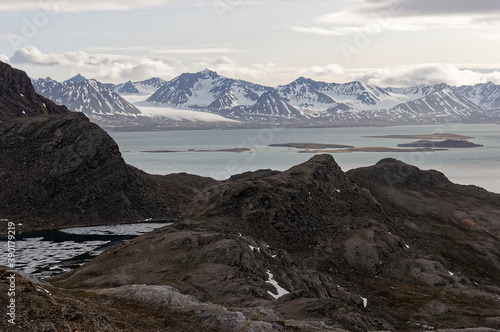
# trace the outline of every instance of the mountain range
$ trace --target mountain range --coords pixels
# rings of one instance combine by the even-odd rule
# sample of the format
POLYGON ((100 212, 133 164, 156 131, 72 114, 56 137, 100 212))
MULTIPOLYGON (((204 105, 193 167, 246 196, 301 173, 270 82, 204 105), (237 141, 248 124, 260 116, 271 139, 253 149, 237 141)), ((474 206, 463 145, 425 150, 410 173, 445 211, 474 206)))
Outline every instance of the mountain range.
POLYGON ((206 69, 197 73, 185 73, 169 81, 156 78, 134 82, 130 81, 120 84, 103 84, 95 80, 86 79, 80 75, 61 83, 48 78, 33 80, 33 84, 38 93, 60 104, 65 104, 73 111, 81 111, 91 117, 124 117, 151 116, 140 112, 142 106, 158 108, 213 113, 228 119, 236 120, 243 124, 275 122, 292 125, 308 124, 319 125, 349 125, 443 123, 450 122, 469 122, 478 123, 498 121, 500 113, 500 86, 491 83, 454 87, 444 83, 428 86, 418 86, 401 88, 373 86, 357 81, 342 84, 319 82, 302 76, 289 84, 274 87, 261 85, 246 81, 224 77, 211 70, 206 69))

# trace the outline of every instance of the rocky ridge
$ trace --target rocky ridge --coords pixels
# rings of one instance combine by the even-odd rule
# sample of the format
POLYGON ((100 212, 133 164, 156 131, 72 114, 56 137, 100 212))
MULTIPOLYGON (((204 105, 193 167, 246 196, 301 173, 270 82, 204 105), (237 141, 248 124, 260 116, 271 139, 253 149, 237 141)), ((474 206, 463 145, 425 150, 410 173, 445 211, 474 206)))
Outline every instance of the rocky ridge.
POLYGON ((23 71, 13 68, 9 65, 0 61, 0 122, 19 117, 28 117, 40 115, 57 114, 69 113, 69 110, 64 106, 59 106, 50 100, 40 95, 36 94, 28 76, 23 71))

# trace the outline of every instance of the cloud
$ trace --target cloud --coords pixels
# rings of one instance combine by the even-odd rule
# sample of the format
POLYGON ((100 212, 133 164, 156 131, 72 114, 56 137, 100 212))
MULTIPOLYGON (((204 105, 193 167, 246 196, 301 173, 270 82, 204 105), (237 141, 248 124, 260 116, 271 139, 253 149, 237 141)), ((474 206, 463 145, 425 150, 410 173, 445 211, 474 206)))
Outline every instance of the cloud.
POLYGON ((387 86, 404 87, 420 85, 432 85, 441 83, 445 83, 456 86, 465 85, 471 85, 490 81, 496 84, 500 84, 500 71, 480 72, 482 71, 467 69, 461 69, 453 65, 436 63, 434 64, 422 64, 400 68, 384 68, 368 70, 363 72, 353 73, 350 74, 351 78, 365 82, 371 85, 387 86))
POLYGON ((189 65, 175 58, 167 57, 162 54, 152 53, 147 56, 131 56, 104 54, 91 54, 84 51, 61 53, 45 53, 33 46, 27 46, 22 49, 18 49, 10 59, 11 63, 50 67, 75 74, 80 72, 84 77, 94 78, 102 81, 121 82, 131 80, 141 80, 156 76, 168 79, 172 78, 184 72, 195 72, 207 68, 217 71, 221 75, 266 83, 269 81, 268 74, 277 66, 272 63, 243 65, 223 54, 215 58, 203 57, 196 60, 190 60, 189 65))
POLYGON ((366 0, 364 5, 357 9, 358 12, 366 14, 373 13, 385 9, 392 4, 397 3, 401 8, 400 14, 404 16, 415 15, 438 15, 442 16, 455 15, 475 15, 482 14, 490 16, 495 13, 500 13, 500 2, 497 0, 480 0, 468 1, 446 0, 370 0, 366 0))
POLYGON ((6 56, 2 54, 0 54, 0 61, 6 63, 10 62, 9 61, 9 58, 6 56))
POLYGON ((130 10, 136 8, 147 8, 156 7, 176 0, 143 0, 139 1, 135 0, 87 0, 83 1, 67 0, 46 0, 42 1, 38 0, 18 0, 14 1, 0 1, 0 11, 6 11, 10 12, 17 11, 30 11, 43 9, 44 10, 52 12, 69 12, 102 11, 117 11, 130 10))
POLYGON ((362 31, 363 27, 343 27, 328 29, 330 28, 308 27, 297 27, 293 26, 295 27, 291 27, 292 30, 298 32, 304 33, 313 34, 324 36, 339 36, 347 34, 354 33, 362 31))
POLYGON ((500 41, 500 32, 496 32, 492 33, 488 33, 480 34, 479 36, 483 39, 489 41, 493 41, 497 42, 500 41))
POLYGON ((214 59, 203 58, 194 64, 194 70, 200 70, 206 68, 211 69, 226 77, 235 78, 252 81, 257 81, 262 84, 266 84, 270 82, 270 75, 278 65, 271 62, 263 64, 257 63, 247 65, 243 65, 226 56, 214 59))
POLYGON ((341 75, 345 74, 345 71, 343 67, 337 64, 329 64, 323 67, 319 66, 314 66, 304 71, 300 72, 300 74, 311 74, 316 76, 337 75, 341 75))
POLYGON ((33 46, 27 46, 16 51, 10 59, 11 63, 63 67, 74 72, 80 72, 86 76, 101 80, 112 81, 116 81, 134 79, 142 79, 157 76, 171 76, 174 71, 182 68, 181 63, 175 59, 163 57, 155 55, 144 57, 138 57, 117 55, 95 54, 90 54, 84 51, 70 52, 61 54, 53 53, 44 53, 33 46))
POLYGON ((215 47, 211 47, 189 48, 179 48, 161 49, 155 50, 151 53, 160 54, 177 54, 181 55, 188 54, 186 55, 193 54, 212 54, 221 53, 225 54, 232 53, 239 53, 243 52, 229 47, 222 47, 219 46, 215 47))
POLYGON ((308 26, 294 26, 290 27, 293 31, 326 36, 338 36, 363 33, 371 35, 386 31, 397 32, 406 32, 445 28, 462 29, 484 28, 485 24, 492 26, 499 25, 498 16, 500 12, 500 1, 494 0, 483 0, 480 7, 475 9, 469 4, 454 5, 459 1, 452 0, 365 0, 365 2, 338 9, 337 11, 323 14, 312 19, 312 24, 308 26), (454 8, 446 12, 447 8, 454 8), (426 7, 421 3, 427 3, 426 7))

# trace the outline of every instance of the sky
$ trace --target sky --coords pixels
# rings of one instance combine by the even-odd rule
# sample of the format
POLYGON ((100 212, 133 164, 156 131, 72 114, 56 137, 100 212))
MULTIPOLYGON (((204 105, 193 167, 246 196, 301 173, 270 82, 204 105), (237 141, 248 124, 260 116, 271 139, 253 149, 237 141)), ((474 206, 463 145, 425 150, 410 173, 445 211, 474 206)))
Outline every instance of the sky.
POLYGON ((78 74, 104 82, 118 83, 158 77, 169 80, 185 72, 195 72, 208 68, 225 76, 273 86, 289 83, 302 75, 320 81, 341 83, 357 80, 370 84, 384 86, 406 86, 443 83, 458 85, 492 82, 500 85, 500 1, 493 0, 229 0, 7 0, 0 2, 0 60, 26 71, 31 78, 48 77, 61 81, 78 74))

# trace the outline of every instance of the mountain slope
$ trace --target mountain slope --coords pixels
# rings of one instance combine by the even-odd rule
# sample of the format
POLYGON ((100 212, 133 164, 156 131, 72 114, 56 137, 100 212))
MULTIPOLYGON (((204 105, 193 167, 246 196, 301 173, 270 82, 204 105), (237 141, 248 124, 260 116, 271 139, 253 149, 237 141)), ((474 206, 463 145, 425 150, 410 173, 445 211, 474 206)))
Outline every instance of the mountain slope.
POLYGON ((492 120, 492 117, 477 106, 455 91, 453 88, 446 84, 439 84, 432 87, 422 87, 399 90, 393 89, 397 93, 407 93, 414 97, 418 95, 422 97, 399 104, 391 108, 359 111, 344 110, 332 112, 333 121, 339 122, 364 124, 375 123, 392 123, 396 124, 421 123, 471 122, 482 122, 492 120))
POLYGON ((229 110, 225 110, 219 111, 219 114, 229 118, 233 118, 238 120, 251 121, 265 121, 271 119, 284 119, 289 120, 306 119, 306 118, 301 111, 282 99, 278 93, 274 91, 270 91, 262 94, 253 106, 241 106, 235 107, 229 110))
POLYGON ((95 80, 90 80, 80 77, 71 79, 61 83, 53 80, 39 79, 33 81, 33 85, 38 93, 60 104, 64 104, 71 110, 77 112, 81 112, 91 117, 135 116, 142 114, 137 108, 116 93, 108 89, 101 83, 95 80))
POLYGON ((66 107, 57 105, 53 102, 46 98, 37 94, 34 89, 29 78, 25 72, 13 68, 9 65, 0 61, 0 122, 19 117, 28 117, 40 115, 59 114, 67 113, 70 111, 66 107))
POLYGON ((197 73, 186 73, 168 82, 146 100, 151 103, 177 108, 216 111, 223 109, 229 109, 241 105, 253 105, 261 94, 271 89, 270 88, 240 80, 229 79, 219 75, 215 72, 209 70, 205 70, 197 73))
POLYGON ((433 87, 432 91, 429 92, 422 98, 399 105, 392 109, 393 112, 399 112, 402 116, 403 114, 409 119, 432 120, 438 123, 445 119, 445 121, 451 117, 456 117, 458 121, 469 119, 474 119, 483 120, 485 115, 480 108, 461 95, 455 92, 453 88, 446 84, 440 84, 433 87))
MULTIPOLYGON (((324 86, 327 85, 302 77, 286 85, 278 87, 278 92, 281 97, 291 104, 302 109, 307 111, 307 113, 313 116, 319 116, 323 115, 323 111, 333 107, 337 107, 339 104, 331 97, 320 91, 321 90, 325 91, 324 86)), ((350 107, 345 104, 346 109, 350 107)))
POLYGON ((163 86, 167 82, 157 77, 155 77, 147 80, 139 81, 134 82, 130 81, 116 85, 112 84, 107 85, 108 88, 121 95, 140 94, 147 95, 153 93, 163 86))
POLYGON ((473 103, 477 105, 484 110, 500 110, 500 86, 489 82, 485 84, 478 84, 471 86, 461 86, 456 88, 456 91, 461 94, 466 98, 473 103))

